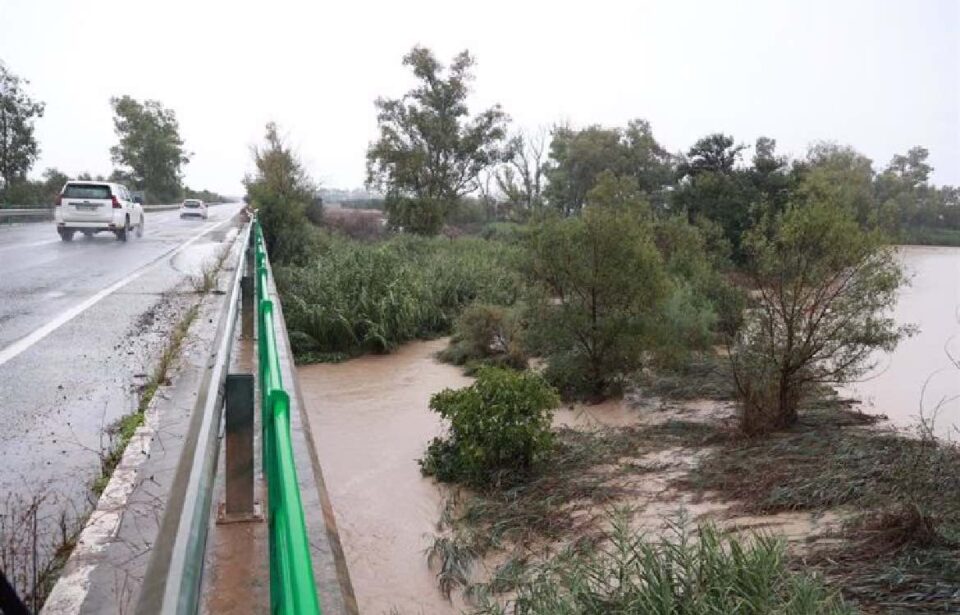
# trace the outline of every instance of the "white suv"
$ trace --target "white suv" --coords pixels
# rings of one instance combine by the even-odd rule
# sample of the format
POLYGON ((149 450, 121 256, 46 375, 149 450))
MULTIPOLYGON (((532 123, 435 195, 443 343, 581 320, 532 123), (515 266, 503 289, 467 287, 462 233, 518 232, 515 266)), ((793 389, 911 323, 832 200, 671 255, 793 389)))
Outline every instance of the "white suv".
POLYGON ((206 205, 202 200, 196 199, 184 199, 180 208, 180 218, 184 218, 192 216, 200 217, 205 220, 208 218, 208 210, 206 205))
POLYGON ((125 186, 115 183, 92 181, 68 181, 57 198, 54 214, 58 232, 63 241, 71 241, 75 232, 81 231, 87 238, 100 231, 112 231, 120 241, 126 241, 128 234, 135 229, 138 237, 142 236, 144 228, 144 211, 139 199, 132 196, 125 186))

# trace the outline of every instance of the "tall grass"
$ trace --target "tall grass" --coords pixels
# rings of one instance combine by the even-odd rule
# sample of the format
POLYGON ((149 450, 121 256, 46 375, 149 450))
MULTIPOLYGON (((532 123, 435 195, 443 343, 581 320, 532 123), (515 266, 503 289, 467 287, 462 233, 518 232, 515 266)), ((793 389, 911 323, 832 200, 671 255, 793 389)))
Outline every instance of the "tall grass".
POLYGON ((901 230, 898 238, 900 244, 911 245, 922 245, 951 246, 956 247, 960 246, 960 229, 923 227, 909 227, 901 230))
POLYGON ((359 243, 336 237, 326 237, 323 246, 307 265, 277 268, 277 279, 292 344, 300 360, 312 360, 370 352, 385 352, 406 341, 448 333, 460 312, 475 300, 509 305, 516 299, 517 287, 511 263, 513 251, 501 243, 469 238, 455 240, 401 236, 379 243, 359 243))
POLYGON ((817 578, 792 572, 788 568, 784 541, 764 534, 742 540, 723 534, 711 525, 699 526, 695 535, 679 523, 665 539, 650 541, 642 534, 631 529, 625 516, 614 514, 611 529, 597 546, 576 545, 536 568, 528 581, 520 584, 515 599, 505 607, 488 599, 478 613, 487 615, 511 613, 515 614, 586 615, 641 613, 655 615, 743 614, 826 615, 852 613, 837 594, 827 590, 817 578))

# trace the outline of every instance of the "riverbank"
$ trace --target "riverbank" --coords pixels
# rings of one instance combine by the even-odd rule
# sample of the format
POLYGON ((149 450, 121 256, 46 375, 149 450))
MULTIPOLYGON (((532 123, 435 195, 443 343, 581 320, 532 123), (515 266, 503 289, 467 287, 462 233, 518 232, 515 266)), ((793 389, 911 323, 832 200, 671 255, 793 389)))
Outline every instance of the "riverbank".
POLYGON ((927 444, 892 431, 829 395, 805 407, 799 426, 767 439, 751 440, 739 437, 731 425, 735 407, 729 402, 705 399, 666 399, 635 390, 622 400, 560 408, 553 417, 559 452, 535 479, 506 491, 480 494, 443 487, 421 476, 416 461, 443 425, 428 408, 429 395, 442 389, 463 387, 470 382, 459 369, 434 360, 446 339, 406 344, 393 354, 363 357, 342 363, 302 366, 299 371, 361 612, 456 613, 472 608, 464 595, 508 599, 539 562, 550 559, 561 544, 604 533, 612 508, 629 507, 631 526, 653 539, 668 534, 681 517, 689 523, 710 522, 744 537, 758 531, 783 537, 792 568, 820 574, 870 613, 910 603, 920 610, 960 606, 960 593, 952 598, 950 587, 960 587, 960 567, 940 564, 960 554, 941 533, 956 531, 959 516, 944 499, 956 487, 945 484, 960 476, 960 456, 952 447, 931 455, 927 444), (923 533, 926 521, 900 505, 912 500, 943 513, 932 532, 923 533), (453 592, 448 602, 440 590, 440 581, 453 592), (426 554, 433 546, 434 566, 428 568, 426 554), (912 466, 914 477, 902 472, 912 466))

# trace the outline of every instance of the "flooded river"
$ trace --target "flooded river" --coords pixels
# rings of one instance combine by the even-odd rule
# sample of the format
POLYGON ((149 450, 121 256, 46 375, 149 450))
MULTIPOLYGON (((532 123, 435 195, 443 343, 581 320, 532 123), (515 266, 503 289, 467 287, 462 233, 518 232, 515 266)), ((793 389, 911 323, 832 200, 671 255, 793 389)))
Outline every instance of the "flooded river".
POLYGON ((876 368, 863 381, 850 386, 847 391, 863 400, 865 411, 885 414, 898 426, 911 426, 917 424, 922 409, 926 417, 931 416, 938 406, 936 429, 937 435, 957 438, 960 425, 960 365, 953 364, 948 353, 960 362, 960 248, 912 246, 902 246, 899 252, 912 283, 901 290, 895 316, 899 323, 912 323, 920 329, 915 336, 902 342, 893 353, 878 355, 876 368))
POLYGON ((459 388, 471 382, 458 367, 438 363, 432 356, 446 345, 446 339, 407 344, 390 355, 361 357, 339 364, 323 364, 299 367, 298 377, 306 401, 327 488, 333 505, 361 614, 388 613, 394 606, 402 613, 454 614, 460 611, 438 592, 434 574, 427 568, 424 551, 430 543, 440 511, 441 495, 432 480, 422 478, 416 460, 421 457, 428 442, 444 429, 438 416, 427 409, 430 395, 445 388, 459 388))
MULTIPOLYGON (((443 389, 461 387, 471 383, 458 367, 442 364, 432 357, 446 345, 446 339, 407 344, 391 355, 362 357, 339 364, 302 365, 298 372, 357 598, 362 613, 458 613, 458 605, 447 602, 438 592, 434 573, 427 568, 424 551, 431 542, 443 497, 435 482, 421 477, 417 463, 428 442, 444 428, 438 416, 428 410, 429 396, 443 389)), ((960 422, 960 369, 952 364, 945 349, 960 359, 960 248, 903 247, 900 252, 913 284, 903 289, 895 312, 898 322, 917 324, 921 331, 890 354, 878 355, 878 365, 868 378, 847 390, 862 399, 868 411, 887 414, 896 425, 909 426, 919 417, 921 395, 927 382, 924 409, 928 412, 943 399, 937 428, 942 436, 960 422)), ((558 410, 554 422, 573 426, 624 425, 638 421, 637 412, 616 401, 595 406, 558 410)))

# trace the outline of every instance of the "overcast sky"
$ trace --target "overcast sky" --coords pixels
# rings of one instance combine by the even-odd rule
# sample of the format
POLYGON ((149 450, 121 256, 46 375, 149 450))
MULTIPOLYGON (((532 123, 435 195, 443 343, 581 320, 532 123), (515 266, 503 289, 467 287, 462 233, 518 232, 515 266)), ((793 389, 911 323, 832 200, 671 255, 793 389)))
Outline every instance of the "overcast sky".
POLYGON ((171 0, 148 2, 132 1, 0 0, 0 58, 17 74, 30 80, 29 92, 48 106, 36 129, 43 152, 33 175, 52 165, 70 174, 110 172, 109 148, 115 141, 108 98, 123 94, 159 100, 176 111, 183 137, 194 158, 185 169, 188 186, 238 194, 250 165, 249 147, 260 139, 266 121, 277 120, 313 176, 329 187, 355 187, 363 184, 365 147, 376 134, 374 98, 401 95, 412 82, 400 59, 413 44, 429 46, 445 61, 466 47, 477 59, 473 109, 500 102, 518 126, 529 128, 556 123, 622 125, 633 117, 648 118, 659 141, 671 151, 684 150, 705 133, 723 131, 750 145, 760 135, 775 137, 781 150, 799 156, 811 141, 826 139, 851 144, 874 160, 877 169, 915 144, 929 148, 936 183, 960 184, 960 0, 630 1, 446 1, 335 2, 171 0))

